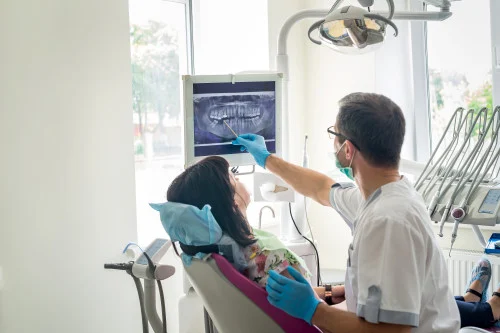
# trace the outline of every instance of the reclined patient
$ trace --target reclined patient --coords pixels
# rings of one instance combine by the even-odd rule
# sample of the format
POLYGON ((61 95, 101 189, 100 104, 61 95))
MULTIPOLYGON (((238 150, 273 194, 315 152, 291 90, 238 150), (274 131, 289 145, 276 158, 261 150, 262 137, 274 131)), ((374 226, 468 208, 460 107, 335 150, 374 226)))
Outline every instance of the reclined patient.
MULTIPOLYGON (((223 233, 233 239, 239 246, 246 262, 242 273, 265 288, 269 273, 272 270, 289 277, 286 267, 292 266, 306 277, 311 276, 302 259, 283 245, 275 235, 252 228, 247 221, 246 210, 250 201, 250 195, 245 187, 229 170, 229 164, 225 159, 212 155, 189 167, 172 182, 167 192, 167 201, 181 203, 194 206, 201 209, 206 205, 210 205, 213 216, 221 228, 223 233)), ((181 244, 183 251, 189 254, 198 252, 189 246, 181 244)))

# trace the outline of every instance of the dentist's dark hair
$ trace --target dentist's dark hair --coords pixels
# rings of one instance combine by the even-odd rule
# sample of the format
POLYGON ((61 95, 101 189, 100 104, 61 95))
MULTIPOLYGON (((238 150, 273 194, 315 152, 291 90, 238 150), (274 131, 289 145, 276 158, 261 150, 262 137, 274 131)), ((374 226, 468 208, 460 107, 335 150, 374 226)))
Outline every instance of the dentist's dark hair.
MULTIPOLYGON (((392 167, 396 168, 399 166, 400 156, 405 134, 405 121, 403 113, 399 106, 386 96, 372 93, 364 93, 358 92, 347 95, 339 101, 339 110, 336 123, 337 130, 359 146, 359 153, 363 155, 371 165, 378 167, 392 167)), ((341 143, 345 142, 345 138, 339 137, 341 143)))
POLYGON ((192 205, 200 209, 207 204, 211 206, 211 211, 222 230, 226 234, 242 247, 247 246, 256 242, 249 223, 236 206, 234 200, 235 191, 230 179, 229 172, 229 163, 224 159, 217 156, 210 156, 187 168, 185 171, 175 178, 169 187, 166 196, 168 201, 192 205))

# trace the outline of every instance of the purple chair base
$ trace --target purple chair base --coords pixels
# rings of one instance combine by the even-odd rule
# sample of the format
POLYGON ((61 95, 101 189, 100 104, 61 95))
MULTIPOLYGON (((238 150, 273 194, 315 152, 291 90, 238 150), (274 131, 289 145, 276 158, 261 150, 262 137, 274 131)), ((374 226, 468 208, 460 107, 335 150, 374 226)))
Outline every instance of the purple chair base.
POLYGON ((286 333, 321 333, 321 330, 300 319, 294 318, 283 311, 271 305, 267 299, 267 292, 261 286, 250 280, 239 272, 223 257, 217 254, 211 254, 222 274, 238 289, 281 327, 286 333))

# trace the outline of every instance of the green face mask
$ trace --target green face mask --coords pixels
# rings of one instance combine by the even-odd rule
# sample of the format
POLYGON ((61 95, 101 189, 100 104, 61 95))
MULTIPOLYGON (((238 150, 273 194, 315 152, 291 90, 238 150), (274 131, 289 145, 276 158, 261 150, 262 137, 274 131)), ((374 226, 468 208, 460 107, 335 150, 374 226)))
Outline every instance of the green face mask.
POLYGON ((343 174, 347 176, 350 180, 354 180, 354 176, 353 171, 351 166, 352 164, 352 158, 349 167, 343 167, 340 162, 337 155, 345 144, 347 142, 344 142, 341 146, 339 150, 339 151, 336 152, 335 156, 335 160, 336 166, 340 171, 343 174))

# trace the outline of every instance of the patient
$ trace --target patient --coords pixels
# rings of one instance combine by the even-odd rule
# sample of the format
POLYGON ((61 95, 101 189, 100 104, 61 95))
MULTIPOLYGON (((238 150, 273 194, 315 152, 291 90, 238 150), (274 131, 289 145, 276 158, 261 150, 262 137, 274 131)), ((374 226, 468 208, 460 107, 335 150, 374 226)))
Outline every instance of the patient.
MULTIPOLYGON (((210 205, 212 213, 223 232, 234 240, 242 248, 248 267, 241 273, 265 288, 270 271, 275 271, 292 279, 286 268, 290 266, 294 267, 306 278, 310 276, 305 264, 301 258, 286 248, 278 238, 272 234, 261 230, 253 229, 248 222, 246 212, 250 199, 250 194, 242 183, 229 170, 229 163, 224 159, 217 156, 211 156, 189 167, 172 182, 167 192, 167 201, 176 202, 195 206, 200 209, 206 204, 210 205)), ((332 302, 336 304, 345 301, 343 286, 332 286, 332 302)), ((325 287, 315 287, 318 298, 325 300, 325 287)), ((183 246, 184 250, 189 247, 183 246)), ((339 307, 344 307, 343 303, 339 307)))
POLYGON ((217 156, 211 156, 189 167, 172 182, 167 192, 167 201, 194 205, 200 209, 207 204, 211 206, 211 212, 224 233, 233 239, 242 249, 248 266, 242 273, 265 288, 269 272, 273 270, 288 277, 287 267, 292 266, 306 277, 310 276, 303 260, 283 245, 275 235, 259 230, 253 230, 247 220, 246 210, 250 201, 250 194, 242 183, 229 170, 229 163, 224 159, 217 156))

